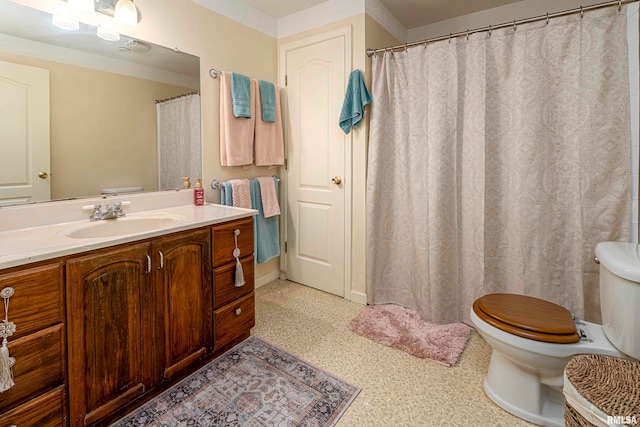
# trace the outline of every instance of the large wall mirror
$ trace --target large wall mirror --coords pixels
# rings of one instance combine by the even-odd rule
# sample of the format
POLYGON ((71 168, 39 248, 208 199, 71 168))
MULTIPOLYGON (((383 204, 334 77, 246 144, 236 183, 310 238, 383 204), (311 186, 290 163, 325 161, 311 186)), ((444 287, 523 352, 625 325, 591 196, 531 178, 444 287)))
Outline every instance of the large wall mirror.
POLYGON ((56 27, 50 14, 5 0, 0 0, 0 125, 4 130, 0 136, 0 205, 95 196, 107 188, 141 187, 148 192, 181 187, 180 176, 191 176, 192 182, 201 174, 199 74, 200 66, 198 57, 144 41, 115 34, 97 34, 99 29, 82 23, 77 30, 66 30, 56 27), (26 196, 16 189, 46 182, 49 194, 42 198, 26 196), (44 96, 34 101, 31 97, 39 84, 23 83, 22 79, 33 72, 33 76, 49 83, 42 90, 44 96), (35 124, 30 114, 21 111, 39 104, 44 112, 42 124, 35 124), (176 159, 191 166, 181 168, 174 165, 163 166, 163 158, 176 159), (31 138, 45 133, 48 147, 40 148, 31 138), (188 107, 164 108, 185 99, 190 99, 188 107), (35 161, 48 156, 41 167, 35 161), (164 145, 172 133, 176 140, 164 145), (198 144, 190 146, 189 138, 198 144))

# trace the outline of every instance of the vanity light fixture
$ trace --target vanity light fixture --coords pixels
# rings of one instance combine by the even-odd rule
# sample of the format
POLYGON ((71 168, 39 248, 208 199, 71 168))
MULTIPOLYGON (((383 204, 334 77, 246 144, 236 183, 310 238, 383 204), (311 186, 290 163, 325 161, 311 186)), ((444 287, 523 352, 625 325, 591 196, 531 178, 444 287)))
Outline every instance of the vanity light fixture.
POLYGON ((120 40, 120 35, 118 32, 100 27, 98 27, 96 31, 98 37, 99 37, 104 40, 109 41, 116 41, 120 40))
POLYGON ((114 10, 114 19, 117 23, 127 25, 136 25, 138 16, 137 14, 137 10, 132 0, 117 0, 114 10))
POLYGON ((52 20, 53 25, 57 27, 65 30, 74 31, 79 29, 79 22, 73 19, 57 15, 53 15, 52 20))

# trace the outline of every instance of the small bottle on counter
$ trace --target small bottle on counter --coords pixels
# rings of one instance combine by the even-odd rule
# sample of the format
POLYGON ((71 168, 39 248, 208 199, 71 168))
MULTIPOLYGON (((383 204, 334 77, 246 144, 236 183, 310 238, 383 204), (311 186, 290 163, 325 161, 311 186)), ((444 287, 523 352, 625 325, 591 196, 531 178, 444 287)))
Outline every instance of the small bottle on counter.
POLYGON ((183 188, 185 189, 189 189, 191 184, 190 183, 190 177, 186 176, 188 177, 182 177, 183 181, 183 188))
POLYGON ((196 180, 194 194, 194 203, 196 206, 200 206, 204 205, 204 190, 202 187, 201 178, 197 178, 196 180))

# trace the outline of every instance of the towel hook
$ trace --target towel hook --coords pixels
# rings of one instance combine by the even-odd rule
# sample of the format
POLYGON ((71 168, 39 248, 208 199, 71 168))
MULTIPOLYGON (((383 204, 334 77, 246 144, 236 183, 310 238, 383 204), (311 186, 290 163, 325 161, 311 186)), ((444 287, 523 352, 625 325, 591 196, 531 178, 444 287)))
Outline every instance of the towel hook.
POLYGON ((212 67, 209 71, 210 76, 215 79, 216 78, 220 76, 222 72, 217 70, 213 68, 212 67))

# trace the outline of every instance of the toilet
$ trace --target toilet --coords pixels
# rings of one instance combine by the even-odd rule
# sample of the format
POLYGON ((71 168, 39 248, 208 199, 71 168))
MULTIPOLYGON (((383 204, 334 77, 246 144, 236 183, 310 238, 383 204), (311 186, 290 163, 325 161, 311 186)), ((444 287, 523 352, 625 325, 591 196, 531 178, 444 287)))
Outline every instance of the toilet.
POLYGON ((579 354, 595 354, 640 359, 640 260, 637 244, 621 242, 601 242, 596 247, 596 260, 599 264, 602 325, 573 318, 567 309, 554 303, 523 295, 505 294, 488 294, 476 300, 471 310, 471 320, 478 332, 493 350, 487 375, 484 381, 484 391, 490 399, 505 410, 523 419, 544 426, 564 426, 564 397, 562 392, 564 368, 572 357, 579 354))

